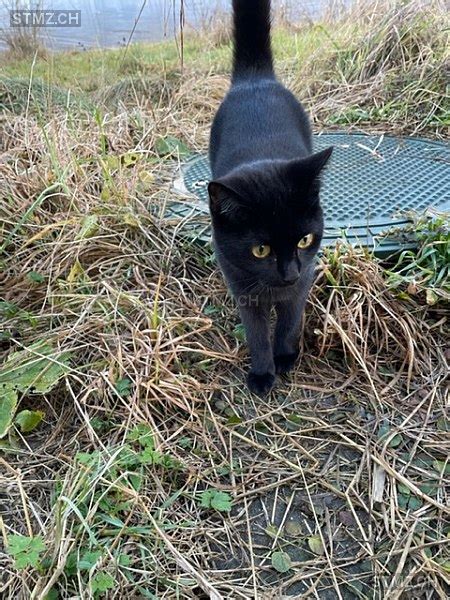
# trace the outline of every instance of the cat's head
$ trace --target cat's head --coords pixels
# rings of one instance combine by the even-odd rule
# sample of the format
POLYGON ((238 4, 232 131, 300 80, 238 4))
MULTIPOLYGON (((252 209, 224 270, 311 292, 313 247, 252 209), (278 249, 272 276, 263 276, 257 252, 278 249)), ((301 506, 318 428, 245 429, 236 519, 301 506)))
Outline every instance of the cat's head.
POLYGON ((216 251, 221 265, 229 267, 228 271, 233 273, 233 278, 242 277, 241 281, 232 281, 241 293, 251 293, 267 288, 285 287, 294 284, 311 264, 319 248, 323 232, 323 218, 319 200, 320 184, 320 175, 332 153, 332 147, 321 152, 299 160, 283 161, 259 161, 237 169, 209 184, 210 208, 212 218, 216 251))

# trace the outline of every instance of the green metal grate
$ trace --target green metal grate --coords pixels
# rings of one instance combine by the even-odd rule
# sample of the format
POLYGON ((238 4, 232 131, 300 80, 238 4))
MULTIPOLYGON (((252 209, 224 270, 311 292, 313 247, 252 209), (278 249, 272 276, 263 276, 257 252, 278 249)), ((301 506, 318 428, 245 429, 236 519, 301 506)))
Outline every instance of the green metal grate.
MULTIPOLYGON (((422 212, 429 208, 439 211, 450 211, 450 146, 444 143, 412 138, 400 139, 395 137, 340 133, 336 132, 314 136, 314 149, 318 151, 333 144, 334 152, 325 176, 321 198, 324 209, 326 228, 323 244, 334 244, 337 239, 346 238, 351 244, 373 247, 384 253, 398 250, 402 245, 396 240, 377 242, 377 236, 391 228, 407 224, 407 211, 422 212)), ((176 182, 175 189, 194 195, 193 201, 178 201, 170 204, 169 215, 182 217, 199 216, 199 224, 194 226, 197 237, 208 239, 209 233, 204 217, 208 212, 207 185, 211 175, 207 158, 199 155, 182 167, 182 177, 176 182)))

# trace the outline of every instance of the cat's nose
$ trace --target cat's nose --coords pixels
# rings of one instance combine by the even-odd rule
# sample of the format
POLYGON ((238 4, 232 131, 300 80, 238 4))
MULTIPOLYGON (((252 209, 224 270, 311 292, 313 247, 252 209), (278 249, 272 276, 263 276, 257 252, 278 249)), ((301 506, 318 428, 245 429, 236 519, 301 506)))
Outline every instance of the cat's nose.
POLYGON ((298 279, 300 275, 298 267, 295 263, 290 263, 281 271, 281 277, 284 285, 289 285, 295 283, 298 279))
POLYGON ((286 285, 290 285, 296 282, 299 278, 299 274, 298 273, 296 274, 291 274, 293 275, 283 277, 283 283, 286 285))

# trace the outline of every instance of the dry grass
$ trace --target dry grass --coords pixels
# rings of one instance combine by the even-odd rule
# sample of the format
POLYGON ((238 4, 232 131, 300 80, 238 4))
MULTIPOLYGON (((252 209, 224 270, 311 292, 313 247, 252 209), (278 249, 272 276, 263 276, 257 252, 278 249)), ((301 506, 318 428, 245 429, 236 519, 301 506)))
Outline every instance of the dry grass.
POLYGON ((394 126, 396 131, 413 134, 429 133, 446 137, 450 123, 450 101, 448 85, 450 62, 449 13, 443 3, 417 0, 403 3, 392 1, 373 4, 359 3, 345 18, 342 27, 347 29, 347 34, 338 38, 330 25, 325 31, 327 39, 320 49, 315 52, 297 77, 292 69, 289 78, 292 88, 310 104, 313 117, 329 125, 346 126, 379 126, 384 129, 394 126))
POLYGON ((209 123, 227 84, 224 77, 187 71, 181 80, 162 89, 159 100, 132 103, 114 113, 73 110, 46 118, 10 114, 2 118, 0 142, 1 293, 3 305, 2 359, 43 339, 52 346, 56 364, 69 354, 70 370, 49 393, 21 393, 20 409, 44 410, 44 422, 30 434, 13 427, 0 455, 0 596, 5 599, 91 597, 124 598, 277 598, 287 594, 315 598, 446 598, 448 586, 448 421, 445 404, 445 312, 441 304, 431 306, 390 286, 381 265, 370 257, 341 245, 322 257, 304 328, 302 359, 291 380, 280 380, 274 393, 263 401, 249 395, 242 381, 248 355, 236 332, 237 315, 208 249, 191 244, 185 234, 190 223, 162 219, 177 162, 157 155, 157 139, 173 134, 198 152, 206 149, 209 123), (6 547, 14 534, 41 537, 46 546, 35 565, 17 569, 6 547), (224 492, 233 500, 230 512, 205 507, 204 489, 224 492), (271 567, 275 551, 289 554, 290 568, 283 574, 271 567))
POLYGON ((36 29, 19 28, 12 32, 4 29, 0 31, 0 38, 7 48, 7 55, 3 57, 6 60, 11 60, 32 59, 36 57, 46 58, 47 54, 45 47, 40 39, 36 35, 36 29))

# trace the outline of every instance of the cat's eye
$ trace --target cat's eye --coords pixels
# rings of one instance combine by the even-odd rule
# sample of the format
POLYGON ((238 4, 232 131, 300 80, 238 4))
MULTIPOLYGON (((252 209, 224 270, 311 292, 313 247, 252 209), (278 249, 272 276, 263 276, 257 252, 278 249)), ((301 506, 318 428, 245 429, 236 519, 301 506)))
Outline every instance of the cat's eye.
POLYGON ((252 254, 257 258, 261 258, 261 259, 265 258, 269 256, 271 252, 271 248, 269 245, 265 244, 258 244, 260 245, 253 246, 252 249, 252 254))
POLYGON ((314 240, 314 235, 311 233, 302 238, 298 243, 298 248, 303 249, 305 249, 311 246, 314 240))

